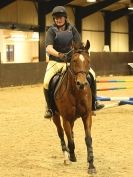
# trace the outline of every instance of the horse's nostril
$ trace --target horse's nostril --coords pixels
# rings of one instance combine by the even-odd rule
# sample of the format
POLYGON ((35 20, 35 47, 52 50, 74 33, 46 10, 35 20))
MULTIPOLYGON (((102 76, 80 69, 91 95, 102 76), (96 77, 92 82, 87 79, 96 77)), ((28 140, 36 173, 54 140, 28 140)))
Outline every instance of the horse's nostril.
POLYGON ((80 85, 80 83, 81 82, 77 81, 77 85, 80 85))
POLYGON ((85 86, 89 85, 88 84, 88 82, 85 82, 85 86))

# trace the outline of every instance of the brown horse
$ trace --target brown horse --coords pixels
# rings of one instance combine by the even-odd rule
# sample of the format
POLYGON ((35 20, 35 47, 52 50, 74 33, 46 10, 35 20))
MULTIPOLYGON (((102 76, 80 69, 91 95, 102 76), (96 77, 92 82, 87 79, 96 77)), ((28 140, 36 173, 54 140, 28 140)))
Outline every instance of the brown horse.
POLYGON ((88 50, 90 46, 90 45, 89 41, 87 41, 85 46, 82 45, 79 49, 79 47, 75 46, 69 66, 67 66, 67 70, 64 77, 62 82, 59 87, 54 97, 55 103, 58 111, 55 111, 54 115, 53 116, 53 121, 55 124, 57 128, 59 138, 60 138, 62 150, 64 154, 64 160, 65 164, 71 162, 69 161, 76 162, 76 156, 74 151, 75 149, 74 139, 73 132, 74 123, 77 118, 81 117, 84 126, 85 136, 85 141, 87 148, 87 162, 89 163, 88 170, 89 173, 94 173, 96 172, 95 168, 93 164, 93 153, 92 142, 91 133, 92 117, 91 113, 92 107, 92 96, 90 86, 87 80, 87 76, 90 65, 90 62, 88 50), (68 141, 68 145, 66 145, 64 137, 64 130, 68 141), (62 117, 63 127, 62 126, 61 122, 60 117, 62 117))

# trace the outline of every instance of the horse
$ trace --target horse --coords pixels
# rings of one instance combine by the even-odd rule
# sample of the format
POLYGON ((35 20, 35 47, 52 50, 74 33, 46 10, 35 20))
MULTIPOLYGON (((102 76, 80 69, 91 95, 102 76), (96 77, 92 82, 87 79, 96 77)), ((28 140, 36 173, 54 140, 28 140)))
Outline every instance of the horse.
POLYGON ((90 59, 88 51, 90 46, 90 44, 88 40, 87 39, 86 45, 75 45, 72 53, 71 60, 69 65, 67 65, 66 73, 65 73, 63 78, 54 95, 54 99, 56 107, 56 109, 53 115, 53 121, 57 129, 58 135, 60 139, 62 149, 64 156, 64 163, 66 164, 70 164, 70 162, 75 162, 77 161, 75 153, 74 132, 73 133, 74 122, 75 122, 77 118, 81 117, 84 126, 85 136, 85 141, 87 148, 88 173, 96 173, 96 171, 95 167, 93 163, 94 160, 92 142, 91 132, 92 120, 92 95, 89 83, 88 82, 87 77, 90 65, 90 59), (65 134, 67 138, 67 146, 64 138, 65 134), (62 122, 61 120, 62 117, 62 122))

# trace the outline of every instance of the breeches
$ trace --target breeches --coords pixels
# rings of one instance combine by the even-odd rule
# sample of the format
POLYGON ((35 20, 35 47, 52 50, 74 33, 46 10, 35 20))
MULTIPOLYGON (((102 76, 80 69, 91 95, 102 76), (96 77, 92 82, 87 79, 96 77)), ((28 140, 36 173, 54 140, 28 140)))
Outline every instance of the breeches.
POLYGON ((47 67, 44 79, 44 82, 43 87, 46 89, 48 89, 49 85, 49 83, 51 79, 55 74, 59 72, 67 70, 66 69, 66 63, 61 63, 54 61, 49 61, 47 67))
POLYGON ((96 75, 93 69, 91 67, 89 71, 91 73, 94 79, 95 81, 96 79, 96 75))

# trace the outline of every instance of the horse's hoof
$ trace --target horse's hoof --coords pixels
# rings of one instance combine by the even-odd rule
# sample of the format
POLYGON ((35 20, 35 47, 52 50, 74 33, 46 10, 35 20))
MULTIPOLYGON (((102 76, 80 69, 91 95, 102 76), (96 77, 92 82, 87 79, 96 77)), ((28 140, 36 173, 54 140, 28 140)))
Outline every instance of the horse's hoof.
POLYGON ((75 158, 70 158, 70 161, 73 162, 77 162, 76 156, 75 158))
POLYGON ((77 161, 75 154, 70 154, 70 161, 74 162, 78 162, 77 161))
POLYGON ((95 167, 93 168, 88 168, 88 174, 96 174, 96 168, 95 167))
POLYGON ((64 153, 64 163, 65 165, 69 165, 70 164, 69 153, 66 151, 62 152, 64 153))
POLYGON ((64 160, 64 165, 70 165, 71 161, 70 163, 70 160, 64 160))

